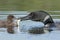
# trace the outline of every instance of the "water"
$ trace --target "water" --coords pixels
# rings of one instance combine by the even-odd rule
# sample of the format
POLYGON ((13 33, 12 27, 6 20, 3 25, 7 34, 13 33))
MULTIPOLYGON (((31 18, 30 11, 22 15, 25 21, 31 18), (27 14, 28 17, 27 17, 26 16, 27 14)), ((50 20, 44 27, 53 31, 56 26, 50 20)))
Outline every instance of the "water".
MULTIPOLYGON (((21 31, 14 34, 11 34, 7 33, 6 29, 2 28, 0 28, 0 30, 4 30, 0 32, 0 40, 59 40, 60 38, 60 31, 53 31, 50 33, 41 34, 35 35, 27 33, 26 32, 32 27, 43 27, 45 25, 41 22, 36 22, 29 20, 25 21, 21 21, 19 26, 21 26, 19 28, 20 30, 21 31), (23 32, 21 32, 22 29, 23 32)), ((7 15, 3 15, 5 16, 0 17, 1 20, 6 19, 7 15)), ((18 17, 22 17, 27 15, 13 15, 18 18, 18 17)), ((60 21, 60 19, 54 19, 54 21, 60 21)))

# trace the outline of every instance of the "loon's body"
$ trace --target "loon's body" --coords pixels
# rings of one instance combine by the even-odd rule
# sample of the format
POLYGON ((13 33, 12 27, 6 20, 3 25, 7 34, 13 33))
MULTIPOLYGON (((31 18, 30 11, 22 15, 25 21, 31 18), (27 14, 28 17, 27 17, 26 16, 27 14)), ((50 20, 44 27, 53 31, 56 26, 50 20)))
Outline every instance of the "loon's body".
POLYGON ((60 24, 59 23, 55 23, 52 18, 47 12, 43 11, 34 11, 36 12, 31 12, 30 14, 26 16, 21 18, 22 22, 24 20, 29 20, 42 22, 44 23, 44 27, 38 28, 32 28, 32 30, 30 30, 29 30, 32 34, 33 32, 31 31, 33 30, 34 31, 35 34, 35 32, 40 33, 45 30, 49 31, 50 32, 54 30, 58 29, 58 24, 60 27, 60 24), (38 31, 38 32, 36 31, 37 29, 38 31), (42 29, 41 30, 41 28, 42 28, 42 29), (38 30, 38 29, 39 29, 40 30, 38 30))

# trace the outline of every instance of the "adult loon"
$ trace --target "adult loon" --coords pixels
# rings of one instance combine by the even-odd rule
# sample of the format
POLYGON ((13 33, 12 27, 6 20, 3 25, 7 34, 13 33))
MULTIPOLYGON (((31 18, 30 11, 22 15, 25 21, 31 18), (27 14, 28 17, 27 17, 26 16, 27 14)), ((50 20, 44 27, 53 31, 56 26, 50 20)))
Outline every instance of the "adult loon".
MULTIPOLYGON (((41 28, 37 28, 36 30, 41 29, 42 30, 44 30, 45 29, 49 31, 49 32, 55 30, 59 28, 57 27, 60 23, 57 22, 57 23, 54 22, 52 18, 47 12, 43 11, 34 11, 36 12, 32 12, 28 15, 24 17, 18 18, 22 20, 20 21, 26 20, 30 20, 34 21, 43 22, 44 23, 44 27, 42 27, 42 29, 41 28)), ((34 30, 36 29, 34 28, 33 28, 34 30)), ((31 30, 30 29, 30 31, 31 31, 31 30)), ((40 32, 41 32, 41 31, 40 30, 40 32)))

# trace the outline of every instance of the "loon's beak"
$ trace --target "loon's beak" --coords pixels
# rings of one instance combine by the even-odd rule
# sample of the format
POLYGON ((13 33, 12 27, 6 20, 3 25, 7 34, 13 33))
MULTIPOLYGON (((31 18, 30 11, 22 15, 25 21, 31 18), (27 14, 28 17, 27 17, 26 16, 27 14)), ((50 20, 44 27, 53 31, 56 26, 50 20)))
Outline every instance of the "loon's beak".
POLYGON ((30 20, 30 16, 27 16, 23 17, 17 18, 20 19, 21 21, 30 20))

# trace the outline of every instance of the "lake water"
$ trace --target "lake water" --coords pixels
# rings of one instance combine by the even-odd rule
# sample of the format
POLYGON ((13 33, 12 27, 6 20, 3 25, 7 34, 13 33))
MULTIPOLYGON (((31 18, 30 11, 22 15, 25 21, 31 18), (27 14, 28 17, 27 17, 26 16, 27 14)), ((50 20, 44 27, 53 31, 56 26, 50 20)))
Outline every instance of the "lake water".
MULTIPOLYGON (((14 34, 9 34, 9 33, 7 33, 6 29, 3 28, 0 28, 0 30, 3 30, 3 31, 0 31, 0 40, 60 40, 60 31, 52 31, 51 33, 45 33, 45 34, 38 34, 39 35, 29 34, 29 33, 26 33, 31 27, 43 27, 45 25, 42 22, 35 22, 35 21, 31 21, 32 20, 22 21, 20 22, 19 29, 20 32, 18 32, 14 34), (21 32, 21 29, 23 32, 21 32), (5 30, 5 31, 4 30, 5 30)), ((1 20, 5 20, 8 15, 0 15, 0 18, 1 20)), ((13 15, 18 18, 18 17, 22 17, 27 15, 13 15)), ((54 19, 54 21, 58 21, 59 23, 60 19, 54 19)), ((2 14, 3 12, 1 12, 2 14)), ((14 11, 13 13, 15 13, 14 11)), ((8 12, 7 13, 8 13, 8 12)), ((10 12, 11 13, 11 12, 10 12)), ((19 12, 20 13, 20 12, 19 12)))

